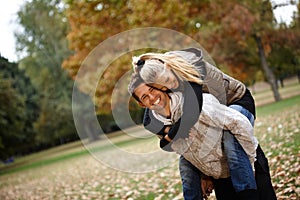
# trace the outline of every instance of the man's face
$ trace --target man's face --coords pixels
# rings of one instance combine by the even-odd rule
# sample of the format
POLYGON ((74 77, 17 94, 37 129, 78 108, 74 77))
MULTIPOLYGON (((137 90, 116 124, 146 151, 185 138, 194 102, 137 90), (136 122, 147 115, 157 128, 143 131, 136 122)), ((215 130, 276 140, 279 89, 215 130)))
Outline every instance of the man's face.
POLYGON ((135 94, 140 100, 139 104, 144 107, 146 107, 152 110, 160 112, 158 111, 161 111, 166 110, 168 105, 169 105, 170 98, 167 93, 159 90, 153 87, 151 87, 147 85, 144 82, 135 89, 135 94))

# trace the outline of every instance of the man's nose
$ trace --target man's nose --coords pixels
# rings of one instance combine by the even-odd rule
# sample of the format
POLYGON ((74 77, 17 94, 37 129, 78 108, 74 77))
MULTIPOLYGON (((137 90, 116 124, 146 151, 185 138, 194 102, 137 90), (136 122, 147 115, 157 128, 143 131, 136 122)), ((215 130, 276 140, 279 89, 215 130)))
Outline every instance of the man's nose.
POLYGON ((149 93, 149 97, 150 101, 153 101, 155 99, 155 95, 151 93, 149 93))

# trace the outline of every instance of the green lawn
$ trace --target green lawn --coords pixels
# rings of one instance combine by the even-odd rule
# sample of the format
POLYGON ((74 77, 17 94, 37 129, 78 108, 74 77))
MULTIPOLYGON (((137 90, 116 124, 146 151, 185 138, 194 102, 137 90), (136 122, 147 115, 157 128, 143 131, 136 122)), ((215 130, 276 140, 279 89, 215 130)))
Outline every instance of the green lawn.
POLYGON ((272 114, 289 108, 298 104, 300 104, 300 94, 299 96, 295 96, 284 100, 285 101, 281 101, 274 103, 268 104, 257 108, 257 116, 264 116, 272 114))

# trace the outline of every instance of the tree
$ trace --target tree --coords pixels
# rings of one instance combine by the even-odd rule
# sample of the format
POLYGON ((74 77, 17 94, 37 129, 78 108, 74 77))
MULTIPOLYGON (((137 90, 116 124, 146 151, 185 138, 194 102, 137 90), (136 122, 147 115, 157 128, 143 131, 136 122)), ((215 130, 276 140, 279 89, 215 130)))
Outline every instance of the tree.
POLYGON ((39 100, 40 110, 39 116, 33 125, 37 134, 35 138, 37 145, 44 146, 50 146, 77 139, 76 130, 73 121, 71 109, 71 98, 73 82, 61 67, 62 61, 72 53, 68 48, 68 43, 66 39, 67 32, 69 27, 64 14, 64 4, 59 0, 33 0, 24 4, 20 9, 18 13, 18 22, 24 30, 15 33, 17 40, 17 49, 22 55, 26 55, 20 62, 20 68, 24 69, 26 73, 31 79, 33 83, 36 87, 40 96, 39 100))
MULTIPOLYGON (((190 24, 186 16, 190 2, 177 1, 175 2, 171 0, 164 1, 158 0, 152 1, 140 0, 142 1, 134 0, 119 1, 111 0, 102 0, 90 1, 70 0, 68 3, 67 15, 71 28, 68 38, 71 50, 75 53, 63 62, 63 68, 69 73, 71 77, 75 78, 81 65, 86 58, 96 46, 108 38, 118 33, 135 27, 156 26, 168 28, 180 31, 190 24)), ((77 79, 101 80, 95 92, 92 86, 87 85, 87 81, 79 81, 78 87, 83 92, 91 96, 96 106, 98 114, 109 114, 111 107, 111 97, 114 86, 120 77, 126 72, 131 69, 131 55, 127 54, 110 65, 103 73, 102 77, 95 77, 96 69, 86 68, 77 79)), ((119 50, 112 46, 103 53, 108 55, 119 50)), ((125 95, 120 95, 119 103, 122 104, 124 103, 121 97, 125 95)), ((91 65, 101 65, 101 63, 88 63, 91 65)), ((165 38, 158 38, 163 40, 165 38)))
POLYGON ((32 149, 32 142, 31 142, 35 135, 33 128, 33 122, 37 119, 39 110, 37 103, 36 91, 29 79, 22 70, 19 69, 17 63, 10 63, 7 59, 0 57, 0 67, 1 71, 0 76, 0 101, 1 105, 0 112, 0 144, 1 152, 0 159, 6 159, 7 157, 28 152, 31 147, 32 149))
POLYGON ((238 66, 240 72, 236 77, 242 80, 243 74, 240 73, 247 73, 250 78, 255 76, 259 71, 263 71, 266 78, 272 89, 274 98, 278 102, 281 98, 276 85, 276 78, 275 74, 278 69, 277 65, 285 62, 281 67, 287 67, 284 71, 288 71, 288 65, 291 63, 285 56, 289 52, 296 52, 298 48, 294 45, 300 43, 297 39, 297 33, 289 28, 277 24, 273 14, 273 10, 279 7, 288 5, 288 3, 271 5, 270 1, 254 0, 256 1, 229 1, 223 2, 219 1, 217 5, 212 3, 211 8, 215 8, 214 13, 215 17, 210 17, 211 20, 207 22, 208 26, 204 25, 204 29, 211 28, 208 24, 221 24, 208 32, 208 36, 204 36, 204 38, 212 38, 217 41, 211 43, 210 50, 211 48, 215 58, 223 65, 229 66, 230 70, 236 72, 235 70, 238 66), (281 63, 275 62, 281 60, 281 63))
POLYGON ((24 100, 20 94, 12 87, 12 79, 3 79, 3 74, 0 81, 0 99, 1 105, 6 105, 1 107, 0 114, 0 126, 1 130, 0 139, 1 137, 0 148, 1 150, 0 159, 5 159, 10 156, 14 155, 14 148, 21 142, 22 138, 21 132, 23 131, 25 119, 25 104, 24 100))
MULTIPOLYGON (((254 77, 263 72, 273 91, 275 100, 280 100, 280 95, 275 85, 276 81, 272 67, 270 64, 270 54, 276 50, 271 46, 277 31, 272 10, 272 6, 270 2, 261 0, 247 1, 239 1, 235 0, 225 1, 218 0, 210 1, 173 1, 169 0, 165 1, 157 0, 153 1, 139 0, 122 1, 108 0, 87 1, 71 0, 68 3, 67 15, 71 28, 68 37, 70 47, 75 53, 63 62, 63 68, 68 71, 71 77, 75 78, 81 65, 83 64, 84 60, 95 47, 109 37, 126 30, 138 27, 161 27, 168 28, 182 32, 194 38, 211 53, 217 64, 222 70, 234 75, 237 78, 247 84, 252 84, 254 77)), ((79 84, 79 89, 93 98, 99 113, 103 112, 108 112, 110 108, 111 93, 115 84, 117 79, 124 73, 130 69, 130 55, 124 55, 123 58, 111 64, 109 68, 114 70, 106 70, 101 77, 102 81, 97 88, 96 92, 83 81, 79 84)), ((96 80, 100 78, 93 76, 97 69, 87 68, 85 72, 78 78, 83 78, 96 80)), ((158 41, 162 41, 167 38, 153 37, 158 41)), ((94 62, 89 65, 101 65, 101 63, 94 62)), ((102 54, 109 54, 109 52, 103 52, 102 54)), ((112 47, 112 50, 118 51, 112 47)))
POLYGON ((200 34, 205 38, 213 38, 215 41, 210 40, 211 43, 210 48, 213 53, 214 58, 221 64, 229 67, 230 71, 237 71, 234 69, 239 68, 240 74, 237 75, 239 79, 243 77, 254 77, 255 73, 261 69, 264 73, 272 89, 276 101, 281 99, 280 95, 276 87, 276 80, 274 74, 269 65, 267 59, 271 50, 271 43, 270 36, 276 32, 271 3, 268 1, 257 0, 253 1, 216 1, 210 2, 210 8, 215 12, 210 12, 204 15, 210 16, 208 21, 205 22, 203 30, 205 29, 204 34, 200 34), (206 31, 206 29, 210 29, 213 31, 206 31), (211 24, 215 25, 212 29, 211 24), (260 68, 256 67, 260 65, 260 68))
POLYGON ((274 19, 272 11, 271 3, 266 1, 262 1, 261 6, 260 13, 259 17, 260 23, 257 23, 257 28, 253 31, 252 35, 256 43, 258 50, 259 55, 261 62, 262 67, 265 73, 267 80, 271 87, 275 101, 280 101, 281 99, 276 83, 276 79, 273 71, 271 70, 267 61, 267 57, 265 47, 269 48, 270 44, 266 37, 264 39, 264 44, 261 38, 271 32, 274 32, 274 29, 272 25, 273 19, 274 19))
MULTIPOLYGON (((284 25, 282 33, 283 32, 289 32, 290 34, 288 38, 288 45, 291 46, 293 48, 289 48, 289 52, 293 53, 292 54, 292 64, 293 62, 292 72, 297 74, 299 82, 300 84, 300 52, 299 48, 300 32, 300 1, 298 1, 297 6, 297 11, 298 12, 294 13, 293 20, 289 28, 287 30, 285 26, 284 25)), ((284 45, 285 48, 287 45, 284 45)))

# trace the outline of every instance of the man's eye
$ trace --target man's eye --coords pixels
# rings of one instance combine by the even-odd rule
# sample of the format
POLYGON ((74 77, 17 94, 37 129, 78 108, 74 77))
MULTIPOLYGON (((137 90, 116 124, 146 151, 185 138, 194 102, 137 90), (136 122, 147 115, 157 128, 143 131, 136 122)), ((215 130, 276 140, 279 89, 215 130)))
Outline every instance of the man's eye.
POLYGON ((144 102, 146 102, 149 98, 148 94, 147 96, 144 96, 142 100, 144 102))

